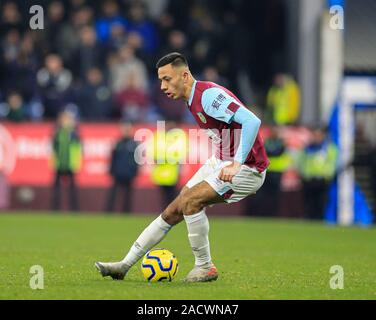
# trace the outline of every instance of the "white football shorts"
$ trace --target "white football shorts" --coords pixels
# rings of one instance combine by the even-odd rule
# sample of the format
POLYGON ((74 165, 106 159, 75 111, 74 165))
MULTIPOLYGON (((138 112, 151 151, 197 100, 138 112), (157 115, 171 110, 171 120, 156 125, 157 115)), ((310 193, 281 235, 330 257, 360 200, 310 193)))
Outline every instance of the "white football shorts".
POLYGON ((242 165, 240 170, 233 178, 231 183, 222 181, 218 177, 222 168, 232 163, 229 161, 225 161, 218 159, 214 155, 208 159, 205 163, 185 185, 189 188, 205 180, 219 195, 224 196, 225 202, 230 203, 238 202, 251 194, 255 194, 263 184, 266 176, 266 170, 260 173, 256 168, 252 168, 246 165, 242 165))

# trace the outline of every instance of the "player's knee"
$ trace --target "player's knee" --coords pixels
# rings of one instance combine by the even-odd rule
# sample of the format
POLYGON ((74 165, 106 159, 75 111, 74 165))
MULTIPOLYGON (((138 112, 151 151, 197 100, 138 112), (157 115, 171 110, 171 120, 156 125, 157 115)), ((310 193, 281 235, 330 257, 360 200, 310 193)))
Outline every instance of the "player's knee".
POLYGON ((190 197, 186 195, 183 195, 181 198, 180 204, 181 212, 185 215, 191 215, 197 213, 203 209, 205 207, 204 206, 201 201, 197 199, 193 199, 190 197))
POLYGON ((183 219, 182 214, 179 213, 178 210, 171 205, 169 205, 162 213, 162 217, 167 223, 171 225, 175 225, 179 223, 183 219))

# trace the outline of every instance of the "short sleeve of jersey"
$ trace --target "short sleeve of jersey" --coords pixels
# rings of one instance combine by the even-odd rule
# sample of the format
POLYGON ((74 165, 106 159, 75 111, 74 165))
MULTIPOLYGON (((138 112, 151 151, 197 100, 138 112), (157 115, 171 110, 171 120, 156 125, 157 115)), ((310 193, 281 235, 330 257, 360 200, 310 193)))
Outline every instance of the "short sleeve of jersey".
POLYGON ((204 90, 202 95, 201 102, 203 108, 206 114, 218 120, 225 122, 229 124, 232 121, 234 114, 240 106, 236 100, 228 94, 222 89, 215 87, 204 90))

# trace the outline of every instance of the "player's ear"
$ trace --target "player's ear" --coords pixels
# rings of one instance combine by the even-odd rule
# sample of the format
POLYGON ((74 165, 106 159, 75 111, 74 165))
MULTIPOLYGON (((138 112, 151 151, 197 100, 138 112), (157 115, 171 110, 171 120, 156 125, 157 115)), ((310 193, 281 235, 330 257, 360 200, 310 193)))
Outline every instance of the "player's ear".
POLYGON ((189 72, 187 70, 183 70, 182 76, 183 76, 184 83, 186 83, 188 81, 189 77, 189 72))

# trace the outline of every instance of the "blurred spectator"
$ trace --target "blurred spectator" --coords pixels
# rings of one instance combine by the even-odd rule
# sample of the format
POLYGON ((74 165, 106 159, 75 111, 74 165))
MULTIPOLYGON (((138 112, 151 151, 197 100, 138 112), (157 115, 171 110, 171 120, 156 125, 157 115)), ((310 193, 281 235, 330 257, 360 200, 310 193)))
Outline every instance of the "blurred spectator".
POLYGON ((87 5, 86 0, 69 0, 69 7, 70 11, 73 11, 78 10, 87 5))
POLYGON ((88 6, 83 6, 75 11, 71 11, 69 17, 69 21, 63 23, 62 27, 57 35, 57 39, 56 43, 57 51, 65 62, 71 62, 73 53, 79 48, 80 44, 80 39, 78 30, 85 26, 92 25, 94 18, 94 13, 92 8, 88 6))
MULTIPOLYGON (((159 16, 158 20, 156 20, 156 27, 158 31, 159 41, 159 47, 163 48, 167 46, 168 36, 170 32, 174 29, 175 29, 174 20, 172 16, 167 12, 165 12, 159 16)), ((161 54, 157 55, 160 56, 160 55, 161 54)))
POLYGON ((137 54, 137 56, 142 55, 141 49, 142 47, 143 41, 139 33, 133 31, 129 31, 127 35, 127 45, 134 49, 134 50, 137 54))
POLYGON ((82 87, 78 92, 78 102, 80 113, 82 120, 103 120, 108 119, 111 114, 112 104, 111 92, 109 87, 106 84, 103 77, 103 74, 99 68, 93 67, 87 71, 86 75, 86 79, 82 87))
POLYGON ((155 132, 152 147, 148 150, 149 154, 154 160, 154 164, 151 176, 153 183, 160 188, 162 196, 162 210, 166 208, 168 204, 172 202, 176 196, 176 187, 179 179, 180 169, 180 161, 185 157, 187 150, 187 136, 183 129, 176 128, 176 123, 170 121, 166 122, 166 126, 160 128, 155 132))
POLYGON ((190 28, 187 36, 192 42, 191 46, 192 48, 192 57, 190 61, 190 66, 193 72, 197 74, 201 72, 207 65, 209 61, 217 63, 217 58, 223 47, 223 32, 221 26, 214 19, 210 12, 202 6, 196 4, 192 10, 192 18, 190 28))
POLYGON ((135 52, 133 48, 127 45, 125 45, 119 50, 118 54, 114 56, 110 63, 110 72, 111 88, 114 93, 118 93, 125 89, 129 82, 129 78, 132 77, 136 87, 146 91, 148 78, 147 77, 147 71, 144 63, 139 59, 135 56, 135 52))
POLYGON ((264 201, 263 201, 265 212, 271 215, 280 216, 280 211, 281 181, 283 173, 287 171, 292 164, 292 160, 288 152, 286 145, 279 132, 277 127, 270 127, 270 135, 264 140, 265 144, 265 148, 270 162, 268 169, 268 179, 266 179, 263 188, 261 192, 264 196, 264 201))
POLYGON ((5 103, 1 104, 0 109, 1 109, 0 114, 4 114, 7 120, 14 122, 20 122, 26 119, 26 115, 24 103, 22 96, 17 92, 13 92, 9 94, 5 103))
POLYGON ((45 60, 45 67, 39 70, 37 74, 37 79, 41 92, 42 100, 45 110, 44 114, 46 118, 55 118, 66 104, 72 99, 70 89, 72 81, 72 75, 70 71, 66 69, 64 69, 62 60, 60 56, 53 54, 49 54, 45 60))
POLYGON ((61 45, 59 42, 59 36, 64 25, 65 13, 65 7, 61 1, 53 1, 48 5, 47 12, 47 17, 44 32, 46 32, 46 39, 49 46, 49 51, 55 52, 59 49, 61 45))
POLYGON ((151 53, 144 50, 143 49, 143 40, 141 36, 138 32, 134 31, 131 31, 127 33, 127 35, 126 44, 134 50, 135 56, 137 56, 144 64, 147 70, 151 74, 155 75, 155 67, 156 55, 151 53))
POLYGON ((16 60, 20 51, 21 45, 21 39, 20 32, 16 29, 11 29, 10 31, 5 34, 4 40, 3 38, 1 49, 2 53, 2 59, 4 64, 12 62, 16 60))
POLYGON ((111 155, 110 173, 113 179, 113 183, 108 196, 106 211, 110 212, 114 211, 114 207, 116 202, 116 196, 119 188, 124 187, 123 208, 123 213, 129 213, 132 209, 132 202, 133 182, 138 172, 138 165, 135 160, 135 152, 137 147, 137 143, 133 139, 131 123, 125 123, 121 125, 121 138, 117 143, 111 155))
POLYGON ((266 120, 270 123, 280 125, 284 125, 295 124, 299 118, 300 110, 300 91, 298 86, 291 76, 284 74, 277 74, 274 78, 274 82, 272 86, 269 90, 267 94, 267 101, 266 120))
POLYGON ((21 39, 19 32, 14 29, 7 33, 1 44, 0 51, 0 85, 5 94, 7 94, 14 90, 18 91, 28 99, 35 94, 36 89, 35 84, 35 80, 36 66, 37 62, 33 53, 33 42, 28 34, 25 35, 24 39, 21 39))
POLYGON ((104 68, 105 62, 106 52, 104 47, 99 43, 97 43, 97 39, 95 31, 91 26, 84 26, 79 30, 80 43, 77 49, 73 52, 71 61, 70 66, 73 71, 75 76, 82 81, 85 77, 88 71, 95 66, 102 69, 104 68))
POLYGON ((321 219, 323 218, 329 184, 335 175, 337 168, 337 163, 338 151, 336 145, 328 138, 325 130, 320 128, 314 128, 312 134, 312 140, 301 152, 298 157, 298 169, 303 183, 303 187, 305 208, 305 212, 308 218, 315 219, 321 219))
POLYGON ((117 51, 127 43, 127 30, 126 30, 124 25, 120 23, 115 23, 111 25, 110 38, 107 47, 112 51, 117 51))
POLYGON ((145 6, 146 11, 148 16, 155 21, 162 15, 166 12, 169 1, 170 0, 142 0, 145 6))
POLYGON ((119 7, 116 1, 112 0, 106 0, 102 5, 100 17, 96 20, 95 25, 98 38, 102 43, 107 43, 110 38, 111 34, 111 30, 113 25, 122 24, 125 28, 126 31, 128 23, 126 19, 120 14, 119 7))
POLYGON ((146 13, 146 9, 144 3, 141 1, 135 1, 130 5, 129 12, 129 24, 128 31, 137 33, 141 36, 142 40, 142 50, 146 52, 147 54, 151 54, 155 53, 157 46, 157 34, 156 29, 152 21, 147 18, 146 13))
POLYGON ((114 96, 115 103, 121 114, 123 120, 133 122, 141 122, 146 120, 148 111, 148 99, 146 91, 141 88, 137 80, 137 75, 135 72, 131 72, 128 77, 127 81, 124 88, 114 96))
POLYGON ((159 56, 163 56, 171 52, 178 52, 184 54, 189 60, 190 54, 188 48, 188 43, 187 38, 184 32, 174 29, 169 33, 167 38, 168 40, 167 45, 163 46, 159 53, 159 56))
POLYGON ((222 86, 226 87, 228 86, 228 82, 227 79, 226 79, 220 75, 219 74, 217 68, 216 68, 213 66, 209 66, 204 68, 202 78, 204 79, 202 80, 213 82, 222 86))
POLYGON ((58 210, 60 207, 60 201, 62 194, 61 187, 61 183, 69 179, 69 205, 71 210, 79 210, 78 201, 78 196, 75 179, 75 175, 79 170, 81 166, 82 154, 80 141, 76 127, 76 122, 73 114, 68 111, 64 111, 59 114, 57 124, 57 128, 53 138, 53 161, 55 173, 55 179, 53 187, 53 192, 52 205, 54 210, 58 210))
POLYGON ((128 45, 124 45, 110 63, 110 78, 112 91, 114 95, 115 106, 121 116, 127 121, 140 121, 144 120, 148 105, 147 88, 147 71, 144 63, 135 56, 134 49, 128 45))
POLYGON ((15 2, 7 1, 2 2, 4 3, 0 3, 1 8, 0 29, 0 38, 11 30, 17 30, 18 32, 22 32, 25 28, 25 23, 22 18, 22 16, 16 3, 15 2))
MULTIPOLYGON (((27 103, 28 103, 38 95, 38 90, 36 82, 36 75, 38 67, 40 62, 35 51, 35 45, 34 40, 31 33, 26 33, 23 38, 21 42, 20 50, 16 64, 13 65, 14 69, 14 88, 19 91, 27 103)), ((8 73, 8 77, 11 76, 8 73)), ((8 82, 10 79, 8 78, 8 82)))
POLYGON ((165 14, 161 16, 161 21, 170 31, 170 27, 175 28, 181 30, 186 30, 188 26, 191 19, 190 14, 188 14, 191 10, 191 8, 195 2, 191 1, 179 0, 175 0, 173 1, 169 1, 167 10, 165 14))

